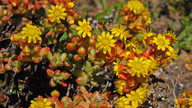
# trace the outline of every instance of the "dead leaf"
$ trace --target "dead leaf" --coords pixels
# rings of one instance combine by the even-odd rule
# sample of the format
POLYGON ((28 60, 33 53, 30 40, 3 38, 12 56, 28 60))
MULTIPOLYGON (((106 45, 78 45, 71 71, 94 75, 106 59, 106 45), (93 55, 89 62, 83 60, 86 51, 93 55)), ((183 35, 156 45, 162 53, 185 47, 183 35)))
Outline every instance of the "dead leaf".
POLYGON ((192 71, 192 64, 185 64, 185 67, 188 69, 186 70, 192 71))
POLYGON ((190 56, 188 56, 182 60, 186 61, 184 62, 191 63, 192 57, 190 56))

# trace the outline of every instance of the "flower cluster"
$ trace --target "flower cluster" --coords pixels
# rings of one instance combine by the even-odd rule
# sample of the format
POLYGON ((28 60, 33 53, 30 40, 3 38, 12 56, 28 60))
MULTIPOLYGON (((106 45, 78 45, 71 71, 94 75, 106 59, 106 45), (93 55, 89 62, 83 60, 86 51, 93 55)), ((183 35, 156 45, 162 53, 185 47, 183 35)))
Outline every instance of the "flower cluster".
POLYGON ((123 7, 123 13, 124 11, 123 20, 128 26, 129 24, 128 28, 132 30, 136 29, 137 30, 141 31, 145 30, 146 26, 151 23, 151 19, 150 15, 151 16, 149 11, 140 0, 132 0, 128 2, 126 6, 123 7))
POLYGON ((40 96, 36 97, 38 98, 34 98, 34 100, 31 100, 31 106, 30 104, 29 108, 53 108, 51 106, 52 102, 46 98, 44 98, 40 96))
POLYGON ((39 95, 36 99, 35 97, 34 100, 31 100, 31 106, 30 104, 29 108, 66 108, 64 107, 71 108, 75 108, 86 107, 105 108, 111 108, 112 106, 111 102, 106 101, 110 98, 108 97, 110 93, 107 92, 105 93, 101 96, 99 92, 97 91, 93 92, 95 93, 88 92, 84 86, 80 86, 79 90, 79 94, 75 95, 72 101, 71 97, 63 96, 60 101, 59 99, 60 93, 56 90, 52 91, 51 93, 51 97, 45 98, 39 95), (98 97, 101 97, 102 99, 101 101, 98 97))
MULTIPOLYGON (((93 26, 92 21, 87 19, 82 19, 82 15, 77 13, 73 9, 76 0, 47 0, 49 1, 40 0, 32 2, 29 0, 24 0, 24 3, 18 0, 9 0, 9 3, 4 1, 2 7, 11 11, 9 12, 4 11, 0 17, 3 21, 15 24, 12 32, 10 39, 14 46, 11 49, 16 49, 13 55, 9 48, 7 52, 0 53, 0 74, 3 74, 7 71, 14 71, 15 74, 19 72, 23 75, 21 78, 23 82, 29 82, 20 86, 18 82, 18 87, 28 86, 32 83, 33 78, 40 79, 48 83, 51 88, 61 88, 71 93, 72 88, 74 93, 79 93, 79 95, 74 94, 73 100, 69 97, 65 96, 60 100, 58 91, 54 91, 51 93, 51 97, 44 98, 40 96, 31 101, 29 108, 41 108, 86 107, 103 107, 108 108, 112 107, 112 103, 108 102, 110 93, 108 92, 101 95, 97 90, 93 93, 88 92, 84 86, 89 87, 100 87, 100 85, 105 83, 107 71, 111 69, 115 72, 109 77, 113 77, 113 81, 115 88, 113 92, 118 93, 120 96, 114 105, 119 108, 137 108, 146 101, 149 91, 145 85, 146 79, 161 67, 165 66, 167 62, 171 62, 177 58, 178 49, 173 48, 177 42, 176 36, 173 32, 169 31, 157 34, 147 28, 151 21, 149 10, 144 5, 140 0, 131 0, 124 6, 122 11, 123 15, 123 24, 113 24, 102 22, 97 26, 93 26), (46 75, 46 79, 41 77, 46 75), (15 18, 18 14, 19 18, 15 18), (99 73, 100 70, 104 73, 99 73), (29 77, 25 75, 32 75, 29 77)), ((187 101, 187 106, 191 105, 191 96, 187 101)), ((17 74, 18 79, 20 79, 19 74, 17 74)))
POLYGON ((175 101, 176 106, 177 104, 176 108, 191 108, 192 106, 192 91, 188 90, 187 91, 183 93, 183 97, 178 97, 175 101))
POLYGON ((116 102, 116 107, 119 108, 137 108, 137 107, 145 102, 147 96, 149 96, 149 91, 150 90, 146 89, 146 87, 141 87, 136 90, 137 91, 132 91, 128 94, 125 95, 127 96, 120 97, 116 102))
MULTIPOLYGON (((162 33, 156 34, 146 28, 147 24, 142 22, 142 25, 139 25, 142 29, 130 27, 132 25, 131 21, 136 22, 135 19, 142 20, 138 22, 144 21, 142 14, 148 11, 144 6, 139 0, 132 0, 128 2, 126 8, 128 8, 125 14, 131 15, 131 14, 135 15, 132 20, 129 18, 130 21, 125 25, 119 24, 111 28, 111 32, 104 33, 104 32, 97 36, 97 40, 96 47, 99 52, 96 53, 96 58, 99 58, 105 60, 106 64, 109 65, 113 64, 114 68, 114 73, 118 77, 114 82, 116 90, 115 91, 122 95, 125 93, 129 93, 131 90, 135 90, 139 86, 151 75, 158 69, 162 66, 166 64, 167 62, 171 62, 177 58, 178 50, 173 48, 176 42, 175 34, 170 31, 162 33)), ((125 12, 125 9, 122 11, 125 12)))
POLYGON ((12 35, 10 39, 14 44, 19 46, 20 47, 22 51, 21 51, 20 55, 17 56, 17 59, 21 61, 28 62, 32 62, 32 61, 36 63, 39 63, 44 57, 45 59, 45 55, 46 57, 50 49, 49 47, 45 47, 43 48, 40 46, 42 42, 42 38, 40 36, 42 33, 38 27, 34 25, 27 24, 26 27, 23 27, 21 33, 19 33, 12 35))
POLYGON ((63 22, 61 22, 65 20, 67 21, 69 25, 73 25, 74 23, 75 17, 74 19, 75 11, 72 9, 74 8, 74 4, 75 0, 66 1, 58 0, 59 1, 55 0, 53 1, 51 0, 48 1, 53 5, 51 5, 51 9, 48 10, 49 14, 48 15, 49 18, 47 19, 50 20, 51 23, 57 22, 57 24, 61 24, 61 26, 63 22))
MULTIPOLYGON (((41 41, 42 39, 40 36, 42 33, 39 28, 36 28, 38 27, 33 25, 27 24, 26 27, 23 27, 21 32, 22 36, 23 34, 22 39, 27 39, 28 44, 29 43, 34 42, 32 43, 37 43, 37 41, 41 41)), ((13 37, 11 37, 11 40, 13 40, 13 37)))

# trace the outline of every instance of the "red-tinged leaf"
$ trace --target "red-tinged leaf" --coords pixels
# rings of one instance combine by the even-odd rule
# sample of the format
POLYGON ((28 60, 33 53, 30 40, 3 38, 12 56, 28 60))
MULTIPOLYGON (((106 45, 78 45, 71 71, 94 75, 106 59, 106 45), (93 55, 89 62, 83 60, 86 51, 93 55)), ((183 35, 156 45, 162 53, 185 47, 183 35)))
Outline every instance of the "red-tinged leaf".
POLYGON ((47 69, 46 72, 48 76, 49 77, 53 77, 55 72, 51 69, 47 69))
POLYGON ((79 76, 76 80, 77 84, 81 85, 85 85, 86 84, 88 80, 88 76, 86 75, 81 75, 83 76, 79 76))
POLYGON ((6 107, 7 103, 9 99, 9 97, 1 93, 0 94, 0 104, 5 107, 6 107))
POLYGON ((102 98, 105 99, 109 100, 110 96, 111 96, 111 92, 104 92, 106 93, 102 94, 102 98))
POLYGON ((47 56, 49 51, 50 51, 50 48, 49 47, 45 47, 43 48, 42 48, 38 54, 38 55, 42 57, 43 56, 47 56))

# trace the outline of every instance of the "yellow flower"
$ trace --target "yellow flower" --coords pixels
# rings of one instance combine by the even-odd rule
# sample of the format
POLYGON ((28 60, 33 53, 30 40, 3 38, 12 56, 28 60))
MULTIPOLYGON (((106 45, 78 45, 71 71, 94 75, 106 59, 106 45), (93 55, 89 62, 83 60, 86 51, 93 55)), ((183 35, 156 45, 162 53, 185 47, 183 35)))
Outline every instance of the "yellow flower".
POLYGON ((189 102, 188 103, 190 107, 191 108, 192 106, 192 98, 189 98, 188 100, 189 102))
POLYGON ((128 9, 129 9, 135 13, 136 13, 140 14, 145 8, 143 4, 144 3, 142 3, 138 0, 132 0, 130 1, 129 1, 127 5, 128 9))
POLYGON ((48 10, 49 13, 51 13, 47 16, 51 18, 51 22, 57 21, 57 23, 61 23, 61 20, 59 19, 65 20, 65 16, 68 14, 66 13, 65 12, 66 9, 61 7, 63 6, 61 5, 56 4, 58 5, 55 6, 51 5, 51 9, 48 10))
POLYGON ((150 57, 150 61, 148 62, 152 62, 150 64, 149 71, 152 73, 159 68, 159 63, 160 65, 159 61, 156 60, 152 57, 150 57))
POLYGON ((69 2, 67 6, 68 8, 72 9, 74 7, 74 3, 73 2, 69 2))
POLYGON ((125 44, 125 48, 129 51, 133 51, 133 52, 138 54, 142 53, 142 51, 138 49, 138 42, 135 40, 131 40, 126 43, 125 44))
POLYGON ((115 87, 116 89, 118 89, 113 92, 117 92, 121 95, 123 95, 123 88, 125 84, 126 86, 126 82, 124 80, 118 79, 114 81, 115 87))
POLYGON ((129 103, 129 102, 125 96, 122 97, 121 97, 116 101, 115 102, 115 106, 118 108, 133 108, 129 103))
POLYGON ((115 72, 117 77, 118 76, 119 78, 119 74, 123 72, 126 68, 125 65, 123 65, 121 64, 119 59, 117 59, 117 62, 113 62, 114 68, 114 74, 115 72))
POLYGON ((120 71, 118 71, 122 69, 120 68, 119 68, 121 64, 120 65, 119 60, 116 61, 118 62, 113 62, 114 68, 114 74, 115 72, 117 77, 118 76, 119 78, 120 71))
POLYGON ((164 35, 158 34, 156 38, 155 36, 153 42, 157 45, 157 49, 160 50, 165 51, 166 48, 170 48, 169 44, 170 46, 170 40, 166 39, 166 37, 164 35))
POLYGON ((172 50, 166 52, 167 56, 166 60, 167 62, 171 62, 172 64, 172 60, 176 60, 178 56, 179 49, 174 50, 172 47, 168 48, 172 50))
POLYGON ((76 27, 76 30, 78 30, 78 35, 82 35, 83 39, 84 38, 88 35, 90 38, 91 36, 91 32, 90 32, 92 29, 91 25, 90 27, 90 22, 85 20, 84 18, 83 22, 79 21, 78 20, 79 27, 76 27))
POLYGON ((124 41, 126 41, 126 36, 128 33, 128 31, 126 31, 126 27, 122 26, 124 25, 118 24, 117 23, 116 27, 111 29, 111 33, 116 35, 115 36, 115 37, 119 37, 119 35, 122 40, 124 37, 124 41))
POLYGON ((37 97, 39 98, 34 98, 34 100, 31 100, 31 103, 30 108, 53 108, 51 106, 52 102, 50 100, 49 102, 47 98, 37 97))
POLYGON ((145 31, 145 32, 141 34, 143 42, 143 43, 146 47, 148 42, 149 43, 152 37, 154 37, 156 34, 152 32, 151 31, 150 29, 149 31, 145 31))
POLYGON ((108 52, 106 51, 111 52, 111 47, 114 47, 116 45, 114 44, 116 41, 117 40, 113 39, 113 35, 110 35, 110 34, 108 31, 106 35, 105 32, 102 32, 102 35, 99 35, 97 38, 98 44, 97 42, 96 47, 99 51, 103 49, 103 53, 105 54, 108 52))
POLYGON ((149 8, 144 8, 143 12, 141 13, 145 22, 145 25, 147 25, 151 23, 151 14, 148 9, 149 8))
POLYGON ((142 75, 144 78, 147 74, 148 75, 149 68, 151 63, 151 60, 149 59, 143 58, 145 57, 137 58, 139 57, 134 57, 134 60, 129 60, 128 62, 130 63, 126 64, 131 68, 129 71, 129 72, 131 75, 132 76, 137 75, 137 77, 140 77, 142 75))
POLYGON ((40 36, 42 33, 38 27, 34 25, 27 24, 26 27, 23 27, 21 33, 22 35, 23 33, 22 39, 26 39, 27 37, 28 43, 34 42, 32 43, 37 43, 37 40, 41 40, 42 38, 40 36))
POLYGON ((177 40, 179 39, 177 39, 175 34, 173 33, 175 32, 169 31, 165 32, 163 34, 166 38, 170 40, 170 42, 173 46, 178 43, 177 40))
POLYGON ((180 106, 178 100, 177 99, 175 100, 176 108, 180 108, 180 106))
POLYGON ((136 108, 142 104, 143 104, 145 100, 149 94, 149 90, 147 89, 146 88, 146 87, 141 88, 143 87, 138 88, 136 91, 131 91, 130 94, 126 94, 127 98, 127 101, 130 101, 132 106, 136 108))

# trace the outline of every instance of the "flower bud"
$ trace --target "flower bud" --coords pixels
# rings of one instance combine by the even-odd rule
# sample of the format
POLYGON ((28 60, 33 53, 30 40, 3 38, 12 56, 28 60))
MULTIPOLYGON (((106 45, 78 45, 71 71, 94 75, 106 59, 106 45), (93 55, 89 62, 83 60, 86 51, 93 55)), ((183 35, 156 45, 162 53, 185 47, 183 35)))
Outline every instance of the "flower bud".
POLYGON ((125 12, 125 14, 128 10, 128 7, 125 5, 123 8, 123 12, 125 12))
POLYGON ((84 56, 82 55, 86 54, 86 49, 82 46, 77 50, 79 51, 77 51, 80 56, 84 56))
POLYGON ((72 9, 74 7, 74 3, 73 2, 69 2, 67 5, 68 8, 72 9))
POLYGON ((94 46, 95 44, 95 39, 91 38, 89 40, 89 44, 90 46, 94 46))
POLYGON ((127 23, 128 19, 128 15, 123 15, 123 17, 122 18, 125 23, 127 23))
POLYGON ((74 24, 74 20, 70 20, 68 21, 69 25, 73 25, 74 24))
POLYGON ((24 5, 28 5, 30 1, 31 0, 24 0, 24 5))
POLYGON ((76 46, 76 44, 74 43, 68 43, 66 48, 71 51, 75 50, 76 46))
POLYGON ((55 90, 51 92, 51 97, 55 97, 53 96, 58 97, 60 96, 60 95, 59 91, 55 90))
POLYGON ((131 78, 127 80, 127 84, 131 87, 135 86, 135 80, 131 78))
POLYGON ((75 13, 75 11, 71 9, 67 11, 72 17, 75 13))
POLYGON ((81 57, 77 54, 75 56, 74 54, 74 59, 75 61, 79 61, 83 58, 81 57))

